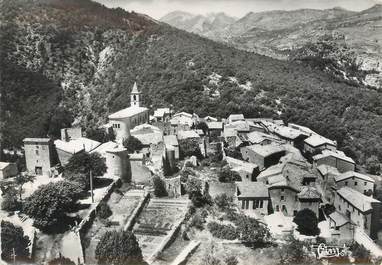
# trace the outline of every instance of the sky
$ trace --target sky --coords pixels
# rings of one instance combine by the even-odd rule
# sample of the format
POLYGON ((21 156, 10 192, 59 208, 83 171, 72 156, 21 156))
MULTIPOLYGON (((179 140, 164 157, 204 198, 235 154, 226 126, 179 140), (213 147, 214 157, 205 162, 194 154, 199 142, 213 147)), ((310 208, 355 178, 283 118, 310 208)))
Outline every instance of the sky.
POLYGON ((305 8, 323 9, 337 7, 342 7, 349 10, 358 11, 366 9, 377 3, 382 3, 382 0, 95 0, 109 7, 121 7, 129 11, 133 11, 146 14, 156 19, 159 19, 170 12, 180 10, 195 14, 202 14, 224 12, 231 16, 242 17, 250 11, 255 12, 274 10, 289 10, 305 8))

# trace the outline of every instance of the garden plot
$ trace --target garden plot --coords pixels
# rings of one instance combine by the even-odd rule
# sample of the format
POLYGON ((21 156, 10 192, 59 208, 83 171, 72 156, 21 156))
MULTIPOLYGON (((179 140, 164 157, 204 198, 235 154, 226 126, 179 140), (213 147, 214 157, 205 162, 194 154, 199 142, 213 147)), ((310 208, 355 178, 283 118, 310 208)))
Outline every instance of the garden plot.
POLYGON ((145 194, 143 190, 130 190, 126 192, 121 192, 115 191, 111 194, 110 198, 107 203, 112 211, 112 216, 106 221, 95 218, 95 219, 91 227, 87 233, 83 238, 85 255, 87 264, 96 264, 95 255, 95 251, 96 247, 102 236, 105 232, 114 230, 123 229, 125 225, 133 213, 136 208, 144 198, 144 194, 145 194))
POLYGON ((145 207, 140 215, 134 228, 134 232, 140 244, 145 260, 152 258, 157 252, 160 249, 165 245, 167 240, 172 234, 176 228, 182 221, 188 209, 188 200, 170 199, 152 199, 146 207, 145 207))

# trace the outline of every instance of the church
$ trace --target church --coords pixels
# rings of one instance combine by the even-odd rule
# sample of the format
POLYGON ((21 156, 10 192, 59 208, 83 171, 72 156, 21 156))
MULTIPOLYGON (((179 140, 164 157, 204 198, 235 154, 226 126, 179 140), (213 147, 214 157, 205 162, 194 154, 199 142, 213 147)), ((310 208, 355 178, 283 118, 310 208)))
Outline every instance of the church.
POLYGON ((137 85, 135 81, 133 88, 131 92, 131 102, 130 107, 123 109, 108 116, 110 125, 111 124, 116 137, 116 141, 121 143, 125 139, 130 136, 130 130, 139 125, 146 123, 148 123, 149 119, 149 111, 146 107, 141 107, 141 94, 138 90, 137 85))

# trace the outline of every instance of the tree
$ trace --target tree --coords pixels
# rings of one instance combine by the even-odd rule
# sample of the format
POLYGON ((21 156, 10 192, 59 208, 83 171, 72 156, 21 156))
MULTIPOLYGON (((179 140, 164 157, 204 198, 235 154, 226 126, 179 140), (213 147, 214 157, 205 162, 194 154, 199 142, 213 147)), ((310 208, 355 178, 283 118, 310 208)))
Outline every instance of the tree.
POLYGON ((106 265, 110 264, 114 265, 139 264, 146 264, 143 260, 142 253, 136 238, 134 234, 130 231, 107 231, 101 238, 99 242, 96 247, 95 254, 98 264, 102 265, 106 265))
POLYGON ((311 236, 317 235, 320 233, 320 229, 318 227, 318 220, 315 213, 312 210, 308 209, 303 209, 297 213, 293 220, 298 226, 297 229, 301 234, 311 236))
POLYGON ((188 178, 187 182, 186 183, 186 190, 189 195, 189 200, 190 198, 192 202, 195 207, 201 207, 207 204, 212 204, 212 201, 210 196, 208 193, 208 189, 203 190, 202 184, 201 180, 200 180, 196 178, 188 178))
POLYGON ((376 175, 380 173, 381 169, 380 163, 377 157, 376 156, 372 156, 366 160, 366 169, 369 174, 371 174, 376 175))
POLYGON ((86 130, 86 137, 93 140, 103 143, 110 141, 114 141, 115 140, 115 136, 112 130, 109 132, 108 133, 105 129, 99 128, 88 128, 90 129, 86 130))
POLYGON ((356 242, 350 247, 350 248, 352 252, 352 256, 353 256, 357 263, 366 263, 364 264, 370 263, 371 259, 370 251, 366 249, 363 245, 361 245, 356 242))
POLYGON ((77 183, 83 190, 88 190, 90 186, 90 178, 89 174, 80 173, 70 172, 72 171, 68 171, 64 172, 63 176, 65 179, 65 180, 77 183))
POLYGON ((51 183, 39 187, 31 196, 27 198, 23 206, 24 213, 34 219, 34 226, 45 232, 54 232, 60 226, 64 226, 63 222, 68 218, 66 214, 74 209, 82 191, 82 189, 78 184, 67 181, 60 181, 51 183))
POLYGON ((64 168, 65 172, 70 172, 70 174, 81 174, 89 176, 91 170, 93 175, 94 176, 102 176, 107 172, 107 167, 103 158, 97 153, 92 153, 90 154, 86 152, 80 152, 73 155, 69 160, 67 164, 64 168))
POLYGON ((1 257, 3 260, 10 261, 13 259, 13 250, 16 255, 16 259, 25 261, 29 259, 29 251, 30 241, 28 236, 25 236, 22 227, 16 226, 9 222, 5 221, 1 221, 1 249, 2 253, 1 257))
POLYGON ((205 135, 207 135, 208 131, 208 125, 204 122, 198 122, 197 124, 192 126, 192 129, 198 129, 202 130, 205 135))
POLYGON ((7 184, 1 183, 0 187, 2 191, 3 200, 1 203, 1 209, 5 211, 12 212, 20 209, 21 204, 18 198, 18 191, 13 184, 7 184))
POLYGON ((309 258, 307 254, 304 250, 306 246, 305 243, 294 238, 293 235, 289 235, 288 239, 287 239, 285 244, 280 245, 278 249, 274 251, 271 252, 276 253, 277 257, 278 255, 279 264, 291 264, 289 265, 296 264, 310 264, 310 262, 314 260, 310 258, 309 258))
POLYGON ((129 153, 133 153, 137 151, 139 151, 144 147, 141 141, 135 137, 133 136, 129 136, 128 138, 123 141, 123 146, 127 149, 129 153))
POLYGON ((160 177, 157 176, 153 178, 154 190, 154 195, 157 197, 163 197, 168 196, 168 195, 164 182, 160 177))

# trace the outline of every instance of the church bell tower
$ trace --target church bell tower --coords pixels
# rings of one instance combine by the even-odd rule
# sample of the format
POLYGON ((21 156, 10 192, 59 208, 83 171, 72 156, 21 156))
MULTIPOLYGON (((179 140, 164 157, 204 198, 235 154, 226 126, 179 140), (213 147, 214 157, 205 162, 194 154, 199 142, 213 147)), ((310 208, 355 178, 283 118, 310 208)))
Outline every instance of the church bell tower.
POLYGON ((140 94, 141 94, 138 90, 136 82, 135 81, 133 88, 131 92, 131 107, 140 107, 140 94))

